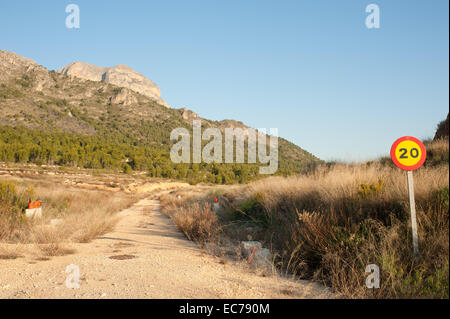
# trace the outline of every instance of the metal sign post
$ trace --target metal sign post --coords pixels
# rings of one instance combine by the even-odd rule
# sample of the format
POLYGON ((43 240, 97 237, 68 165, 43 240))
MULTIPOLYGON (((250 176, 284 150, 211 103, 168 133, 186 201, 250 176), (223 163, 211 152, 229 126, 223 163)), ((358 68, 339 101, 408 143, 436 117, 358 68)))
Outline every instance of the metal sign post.
POLYGON ((407 181, 409 197, 409 200, 411 216, 412 237, 413 243, 413 250, 414 256, 416 259, 419 257, 418 236, 417 228, 416 213, 415 205, 414 190, 413 174, 412 171, 407 171, 407 181))
POLYGON ((418 234, 414 194, 413 175, 412 171, 421 167, 424 163, 426 159, 426 149, 423 143, 415 137, 405 136, 404 137, 397 139, 391 147, 391 158, 395 165, 407 172, 407 181, 409 197, 409 203, 411 215, 411 226, 412 230, 413 252, 415 259, 419 259, 418 234))

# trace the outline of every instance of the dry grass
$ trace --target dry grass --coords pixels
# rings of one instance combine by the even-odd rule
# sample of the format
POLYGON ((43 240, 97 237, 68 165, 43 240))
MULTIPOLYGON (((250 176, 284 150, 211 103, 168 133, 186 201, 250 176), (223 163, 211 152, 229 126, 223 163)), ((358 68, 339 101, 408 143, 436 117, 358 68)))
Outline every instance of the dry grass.
POLYGON ((66 226, 73 224, 78 224, 78 231, 75 232, 73 238, 78 242, 83 243, 87 243, 91 241, 99 236, 107 233, 113 230, 118 220, 118 218, 109 212, 100 211, 98 212, 94 212, 94 214, 89 213, 79 214, 82 216, 71 216, 71 218, 66 221, 66 226), (81 222, 78 220, 81 219, 81 222))
POLYGON ((77 251, 75 249, 69 248, 62 244, 57 242, 52 242, 54 243, 36 245, 41 253, 45 256, 52 257, 59 256, 63 256, 71 254, 73 254, 77 251))
POLYGON ((170 216, 177 226, 179 230, 183 232, 188 239, 202 244, 214 240, 220 230, 220 226, 216 215, 208 203, 193 203, 189 205, 183 205, 186 201, 186 199, 181 202, 180 200, 172 200, 167 196, 163 201, 163 212, 170 216))
POLYGON ((46 256, 58 256, 73 253, 73 249, 66 247, 72 243, 86 243, 112 230, 117 222, 115 213, 129 206, 136 201, 136 197, 119 192, 112 192, 96 190, 84 190, 63 185, 50 181, 43 180, 37 181, 24 181, 20 179, 12 181, 0 180, 0 242, 12 244, 35 244, 39 251, 46 256), (40 197, 43 201, 43 218, 32 220, 25 218, 22 211, 25 206, 28 197, 40 197))
POLYGON ((7 260, 16 259, 22 257, 23 252, 23 248, 19 245, 0 244, 0 260, 7 260))
MULTIPOLYGON (((449 174, 447 141, 434 142, 427 145, 430 156, 427 165, 414 172, 415 192, 419 232, 420 257, 418 261, 413 259, 410 226, 409 206, 405 172, 391 165, 383 165, 377 162, 358 165, 333 165, 329 167, 321 167, 308 176, 270 177, 219 195, 222 208, 218 218, 222 235, 236 241, 252 239, 261 241, 265 247, 272 247, 277 267, 285 272, 320 281, 332 287, 335 292, 346 298, 449 298, 449 174), (381 271, 381 289, 366 289, 365 282, 366 276, 365 269, 368 264, 377 264, 381 271)), ((177 211, 183 222, 178 222, 185 232, 197 232, 195 227, 185 226, 198 224, 205 219, 204 213, 197 213, 203 209, 202 202, 211 202, 216 193, 198 198, 193 197, 181 200, 163 199, 162 205, 173 205, 172 211, 177 211)))
POLYGON ((289 272, 297 273, 309 278, 313 277, 330 285, 345 297, 448 297, 448 254, 449 250, 448 197, 448 185, 449 173, 448 166, 422 168, 415 173, 415 191, 418 214, 421 257, 419 262, 415 262, 412 255, 408 202, 405 173, 397 169, 372 164, 371 166, 336 166, 329 170, 324 168, 309 176, 285 178, 271 178, 252 184, 243 192, 231 195, 237 207, 248 207, 246 215, 253 215, 266 231, 259 239, 270 243, 279 254, 279 266, 289 272), (379 265, 382 271, 383 288, 374 292, 365 287, 365 266, 373 263, 379 265))
POLYGON ((429 143, 426 143, 427 153, 427 162, 432 164, 433 165, 444 164, 449 162, 449 141, 448 136, 447 138, 439 139, 429 143))

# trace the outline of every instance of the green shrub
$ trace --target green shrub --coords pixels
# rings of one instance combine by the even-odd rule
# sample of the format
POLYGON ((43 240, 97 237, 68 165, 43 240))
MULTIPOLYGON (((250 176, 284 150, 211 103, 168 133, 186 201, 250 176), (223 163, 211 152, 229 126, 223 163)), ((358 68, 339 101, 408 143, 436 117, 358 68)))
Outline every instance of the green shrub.
POLYGON ((241 220, 250 221, 265 228, 269 227, 270 220, 269 219, 269 214, 266 210, 261 204, 262 194, 256 193, 254 197, 240 204, 238 208, 234 210, 231 216, 232 220, 241 220))
POLYGON ((130 165, 126 163, 127 164, 124 164, 122 169, 123 173, 127 174, 131 174, 133 170, 132 169, 130 165))
POLYGON ((380 178, 377 183, 361 184, 359 189, 358 194, 360 198, 366 198, 371 196, 375 196, 379 194, 383 191, 384 181, 380 178))
POLYGON ((15 184, 8 182, 0 182, 0 201, 11 205, 16 205, 17 201, 18 201, 18 197, 15 184))

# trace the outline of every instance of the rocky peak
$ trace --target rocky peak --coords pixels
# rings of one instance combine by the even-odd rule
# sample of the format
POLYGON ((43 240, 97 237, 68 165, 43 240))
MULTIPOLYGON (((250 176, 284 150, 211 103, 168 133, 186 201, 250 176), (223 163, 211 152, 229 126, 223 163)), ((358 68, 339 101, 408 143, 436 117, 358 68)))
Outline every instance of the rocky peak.
POLYGON ((8 78, 9 76, 13 76, 18 72, 29 72, 35 70, 46 70, 31 59, 23 57, 15 53, 2 50, 0 50, 0 69, 1 73, 0 78, 8 78))
POLYGON ((4 84, 10 81, 21 81, 25 86, 35 90, 40 91, 45 87, 51 85, 51 80, 47 71, 43 66, 39 65, 33 60, 8 51, 0 50, 0 81, 4 84))
POLYGON ((31 59, 24 57, 12 52, 1 50, 0 51, 0 65, 3 67, 7 68, 28 67, 38 67, 37 63, 31 59))
POLYGON ((120 87, 127 88, 146 96, 154 100, 158 103, 167 107, 169 106, 160 96, 160 90, 155 83, 150 80, 143 75, 135 71, 126 65, 120 64, 113 67, 102 67, 82 62, 74 62, 60 69, 58 72, 71 76, 87 80, 96 81, 102 81, 106 83, 110 83, 120 87))
POLYGON ((60 73, 65 74, 71 76, 77 77, 82 79, 94 81, 102 81, 102 77, 105 72, 105 68, 82 62, 73 62, 57 71, 60 73))

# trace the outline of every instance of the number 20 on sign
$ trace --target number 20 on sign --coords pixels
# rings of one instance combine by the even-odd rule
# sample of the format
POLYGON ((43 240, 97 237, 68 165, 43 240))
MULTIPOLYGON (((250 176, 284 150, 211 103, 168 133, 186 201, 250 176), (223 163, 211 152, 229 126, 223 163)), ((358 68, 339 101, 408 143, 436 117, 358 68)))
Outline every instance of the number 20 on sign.
POLYGON ((418 258, 419 254, 418 240, 416 216, 413 179, 412 171, 421 167, 424 163, 426 159, 426 149, 423 143, 415 137, 407 136, 399 138, 395 141, 391 148, 391 158, 395 165, 407 172, 407 179, 411 217, 411 221, 413 245, 413 250, 415 258, 418 258))

